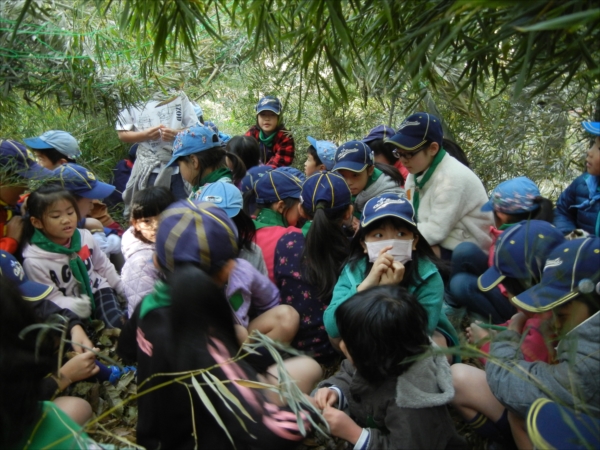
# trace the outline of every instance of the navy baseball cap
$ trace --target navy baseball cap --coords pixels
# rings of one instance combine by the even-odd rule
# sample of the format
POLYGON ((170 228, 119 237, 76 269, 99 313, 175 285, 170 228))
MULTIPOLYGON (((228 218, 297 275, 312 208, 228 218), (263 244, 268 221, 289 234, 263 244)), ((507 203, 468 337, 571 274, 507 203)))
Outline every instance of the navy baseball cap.
POLYGON ((534 312, 542 312, 550 310, 573 299, 579 295, 594 292, 600 293, 600 237, 589 237, 584 239, 577 239, 566 241, 552 250, 545 262, 541 282, 514 298, 513 302, 522 309, 534 312))
POLYGON ((282 106, 280 101, 277 97, 271 96, 266 96, 261 98, 257 104, 255 108, 256 114, 258 114, 264 111, 271 111, 277 115, 281 115, 282 106))
POLYGON ((368 135, 362 139, 362 142, 368 144, 373 141, 378 140, 383 140, 388 139, 392 137, 396 134, 396 131, 392 128, 385 125, 380 125, 375 127, 369 131, 368 135))
POLYGON ((220 269, 231 259, 236 258, 238 253, 237 240, 237 229, 224 210, 214 203, 195 203, 188 199, 184 199, 174 203, 165 210, 160 217, 160 222, 156 237, 155 249, 158 260, 162 267, 173 273, 177 264, 186 263, 195 264, 210 275, 220 269))
POLYGON ((333 172, 322 171, 314 174, 307 178, 302 187, 300 201, 303 208, 309 213, 314 214, 317 208, 317 204, 321 202, 325 202, 324 209, 329 209, 346 208, 352 203, 351 196, 351 192, 344 178, 338 174, 333 172))
POLYGON ((8 140, 2 139, 0 142, 0 167, 5 170, 10 170, 22 177, 28 179, 42 179, 51 177, 53 172, 43 167, 37 163, 33 154, 21 144, 13 140, 8 140))
POLYGON ((230 218, 234 217, 238 215, 243 206, 243 198, 239 189, 234 184, 218 181, 220 182, 211 183, 204 186, 199 201, 202 202, 206 202, 213 203, 223 209, 230 218))
POLYGON ((370 147, 362 141, 350 141, 349 142, 342 144, 337 150, 335 154, 335 164, 332 170, 335 171, 343 169, 355 172, 361 172, 366 168, 374 164, 374 156, 370 147))
POLYGON ((316 140, 315 138, 308 136, 307 139, 312 147, 314 148, 320 160, 325 166, 327 170, 332 170, 334 163, 335 159, 335 155, 337 147, 334 143, 330 141, 320 140, 316 140))
POLYGON ((178 133, 173 143, 173 155, 167 166, 168 167, 176 165, 178 157, 186 156, 217 147, 221 147, 221 142, 217 134, 209 127, 198 123, 178 133))
POLYGON ((267 204, 287 199, 288 198, 299 199, 301 193, 302 183, 299 179, 281 168, 267 172, 255 182, 254 188, 256 195, 256 204, 267 204))
POLYGON ((537 186, 533 181, 526 177, 518 177, 499 184, 492 193, 489 200, 481 207, 481 211, 485 212, 496 211, 508 214, 519 214, 533 211, 539 208, 539 204, 534 200, 541 195, 537 186))
POLYGON ((13 255, 5 251, 0 251, 0 275, 12 281, 18 288, 22 296, 25 300, 32 301, 42 300, 49 295, 53 288, 51 286, 39 283, 29 280, 23 268, 13 255))
POLYGON ((109 196, 115 190, 115 186, 99 181, 96 177, 93 172, 79 165, 72 163, 68 163, 60 166, 53 171, 52 180, 56 180, 67 190, 73 194, 90 199, 103 199, 109 196))
POLYGON ((260 166, 255 166, 247 170, 246 174, 242 180, 241 179, 240 188, 241 192, 244 193, 252 191, 257 180, 262 177, 266 173, 273 170, 272 166, 262 165, 260 166))
POLYGON ((494 288, 507 277, 523 280, 533 280, 537 283, 541 280, 544 262, 552 250, 565 241, 563 234, 551 224, 545 221, 529 220, 513 225, 501 234, 496 242, 493 263, 478 279, 478 286, 481 291, 486 292, 494 288))
POLYGON ((598 136, 600 136, 600 122, 582 122, 582 125, 585 130, 586 131, 591 134, 598 136))
POLYGON ((28 138, 24 139, 25 144, 31 148, 38 150, 50 149, 53 148, 70 159, 75 159, 82 155, 77 141, 69 132, 58 130, 50 130, 37 137, 28 138))
POLYGON ((305 174, 296 168, 291 166, 282 166, 284 167, 279 167, 278 170, 285 172, 299 179, 301 183, 305 183, 303 182, 307 179, 306 178, 305 174))
POLYGON ((442 146, 443 132, 441 121, 436 116, 423 112, 419 112, 408 117, 404 121, 399 127, 397 133, 393 136, 383 141, 392 144, 397 147, 407 151, 414 151, 418 149, 428 142, 435 142, 442 146))
POLYGON ((361 227, 365 227, 379 219, 387 217, 395 217, 411 225, 416 226, 416 222, 414 216, 414 209, 411 203, 405 198, 393 193, 387 193, 374 197, 366 202, 362 212, 361 227))

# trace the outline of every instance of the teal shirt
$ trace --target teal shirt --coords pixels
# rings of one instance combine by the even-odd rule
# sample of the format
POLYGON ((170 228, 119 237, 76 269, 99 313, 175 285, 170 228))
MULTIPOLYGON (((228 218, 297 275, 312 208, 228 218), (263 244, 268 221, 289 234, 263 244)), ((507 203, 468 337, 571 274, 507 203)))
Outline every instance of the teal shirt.
MULTIPOLYGON (((419 287, 412 285, 407 287, 408 291, 414 295, 427 312, 428 318, 427 332, 431 336, 437 328, 453 339, 455 344, 458 344, 458 336, 455 330, 442 310, 444 293, 444 285, 436 266, 429 259, 421 259, 418 269, 420 277, 424 280, 419 287)), ((339 332, 335 319, 335 312, 341 304, 357 293, 357 288, 367 276, 366 269, 366 258, 357 263, 352 271, 349 264, 344 267, 334 289, 332 299, 324 314, 324 325, 329 336, 333 338, 339 338, 339 332)))

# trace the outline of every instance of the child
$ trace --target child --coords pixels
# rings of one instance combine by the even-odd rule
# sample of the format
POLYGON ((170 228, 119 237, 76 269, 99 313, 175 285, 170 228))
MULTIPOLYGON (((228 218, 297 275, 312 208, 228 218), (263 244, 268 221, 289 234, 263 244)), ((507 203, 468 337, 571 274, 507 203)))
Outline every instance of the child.
POLYGON ((273 170, 271 166, 262 165, 251 168, 240 182, 239 187, 240 191, 242 192, 244 204, 243 208, 248 216, 255 218, 257 213, 256 200, 256 194, 254 190, 254 186, 258 180, 260 178, 266 173, 273 170))
MULTIPOLYGON (((175 203, 162 213, 156 240, 156 262, 165 275, 166 283, 157 283, 154 291, 139 304, 119 339, 118 353, 126 359, 138 362, 139 393, 148 392, 138 399, 137 443, 148 449, 167 448, 191 448, 199 442, 206 448, 284 448, 295 447, 302 438, 295 416, 290 410, 272 403, 261 389, 250 389, 232 381, 237 379, 258 380, 258 376, 245 360, 231 361, 238 349, 230 308, 222 292, 237 253, 237 238, 235 228, 225 212, 214 204, 204 203, 194 204, 187 199, 175 203), (187 385, 189 378, 180 383, 170 383, 158 389, 152 389, 172 378, 159 375, 207 368, 227 392, 227 397, 234 397, 253 419, 234 413, 226 407, 226 400, 207 387, 201 388, 208 400, 203 402, 187 385), (227 436, 213 415, 217 413, 228 432, 227 436), (211 413, 207 401, 214 407, 211 413)), ((303 356, 295 362, 314 372, 308 383, 321 376, 319 365, 303 356)), ((205 386, 205 380, 199 374, 197 380, 205 386)))
POLYGON ((581 230, 587 234, 600 236, 600 122, 583 122, 582 126, 586 131, 594 136, 594 140, 587 153, 586 166, 587 172, 575 179, 562 193, 557 201, 554 220, 554 225, 566 235, 576 230, 581 230))
POLYGON ((251 136, 242 135, 233 137, 227 142, 226 149, 227 152, 237 155, 243 162, 247 171, 253 167, 260 165, 260 148, 257 140, 251 136))
MULTIPOLYGON (((332 170, 338 172, 346 181, 351 191, 354 207, 354 217, 360 221, 361 215, 367 201, 379 195, 386 193, 392 193, 402 197, 405 195, 404 189, 399 186, 402 182, 401 176, 396 169, 386 165, 375 165, 372 151, 369 146, 359 141, 351 141, 344 144, 337 149, 335 156, 335 164, 332 170)), ((359 222, 355 221, 355 229, 359 222)))
POLYGON ((273 271, 274 267, 275 248, 282 235, 289 231, 301 231, 295 227, 299 219, 298 207, 302 184, 300 180, 280 168, 265 173, 254 183, 254 191, 256 195, 256 203, 258 210, 258 215, 254 221, 256 228, 255 242, 262 249, 270 280, 276 284, 273 271))
POLYGON ((173 144, 173 155, 167 167, 178 165, 183 179, 192 185, 192 191, 189 196, 190 200, 194 201, 199 199, 202 193, 202 189, 206 184, 220 181, 232 183, 233 179, 242 178, 246 174, 240 159, 235 155, 224 152, 217 134, 209 128, 201 125, 196 125, 179 133, 173 144), (227 165, 226 156, 238 163, 238 172, 234 173, 227 165))
POLYGON ((50 130, 38 137, 28 138, 24 139, 25 144, 31 148, 37 159, 40 164, 47 169, 52 170, 63 164, 70 163, 75 163, 77 158, 81 156, 81 152, 77 140, 69 133, 65 131, 55 130, 50 130))
POLYGON ((41 179, 51 177, 52 172, 38 165, 30 152, 21 144, 12 140, 0 139, 0 250, 6 251, 13 254, 17 251, 21 241, 23 222, 17 207, 20 197, 27 188, 27 179, 41 179))
POLYGON ((153 186, 136 192, 132 201, 130 218, 131 226, 125 233, 122 240, 122 251, 125 261, 121 274, 124 292, 127 299, 128 315, 132 316, 136 306, 144 297, 152 291, 155 283, 159 278, 159 273, 153 263, 154 245, 158 226, 159 216, 167 207, 175 201, 174 196, 167 188, 153 186))
POLYGON ((26 244, 23 253, 23 267, 31 280, 54 286, 48 298, 62 308, 70 309, 81 318, 91 317, 104 321, 108 328, 120 328, 126 320, 126 313, 121 308, 115 292, 123 294, 121 281, 114 267, 99 248, 89 231, 84 229, 78 229, 79 212, 76 200, 69 192, 58 186, 50 185, 41 187, 29 196, 27 204, 27 211, 29 219, 24 225, 23 240, 26 244))
POLYGON ((456 332, 442 311, 444 289, 442 278, 435 263, 437 259, 427 242, 420 233, 416 225, 412 206, 406 199, 394 194, 383 194, 366 202, 360 227, 351 243, 349 258, 334 289, 332 299, 324 314, 325 327, 330 337, 335 339, 340 337, 335 318, 336 309, 355 294, 371 287, 391 284, 405 287, 427 311, 427 332, 441 346, 455 345, 459 342, 456 332))
POLYGON ((293 138, 291 134, 284 126, 282 113, 282 105, 278 98, 271 96, 267 96, 259 100, 255 108, 256 112, 256 125, 254 125, 244 134, 247 136, 252 136, 259 142, 260 148, 260 161, 264 164, 274 168, 292 165, 295 153, 295 146, 293 138))
POLYGON ((310 144, 307 150, 307 158, 304 167, 306 177, 309 177, 316 172, 323 171, 323 170, 330 171, 333 169, 334 163, 334 158, 337 147, 335 144, 329 141, 319 141, 309 136, 308 140, 310 144))
POLYGON ((136 159, 137 148, 139 144, 133 144, 129 150, 127 158, 119 161, 112 170, 113 173, 109 182, 109 184, 114 185, 116 189, 111 195, 104 200, 107 206, 112 207, 123 202, 122 194, 125 190, 128 181, 131 175, 132 169, 136 159))
POLYGON ((444 357, 435 352, 427 333, 427 314, 421 305, 404 289, 397 286, 380 286, 359 293, 340 306, 335 314, 341 337, 340 346, 346 358, 337 374, 320 383, 315 395, 315 402, 328 422, 333 436, 339 437, 353 444, 355 449, 420 448, 427 449, 465 448, 466 444, 456 432, 446 405, 454 395, 449 367, 444 357))
POLYGON ((300 328, 291 345, 310 354, 320 363, 330 363, 336 355, 329 341, 323 322, 323 312, 331 299, 332 292, 348 254, 348 241, 342 230, 342 223, 352 216, 351 196, 349 188, 341 176, 332 172, 319 172, 310 176, 302 186, 301 196, 300 213, 307 221, 301 231, 289 231, 280 238, 276 246, 274 274, 277 285, 280 290, 282 302, 292 306, 300 313, 300 328))
POLYGON ((413 205, 420 233, 429 243, 437 254, 446 260, 450 260, 452 251, 461 242, 473 242, 484 251, 488 250, 491 244, 491 238, 488 231, 491 224, 491 215, 487 212, 482 212, 481 208, 488 200, 483 184, 473 172, 446 153, 442 146, 443 133, 441 123, 437 117, 421 112, 409 116, 401 125, 397 134, 385 141, 397 146, 396 154, 410 173, 406 183, 407 196, 413 205))
POLYGON ((493 242, 488 255, 473 242, 463 242, 456 247, 452 256, 452 277, 448 288, 451 298, 446 300, 453 307, 466 307, 469 312, 474 312, 495 325, 508 320, 516 311, 507 300, 504 286, 496 284, 481 291, 477 283, 477 278, 493 265, 495 259, 494 246, 499 236, 514 225, 525 220, 541 220, 552 223, 552 201, 542 197, 536 184, 526 177, 518 177, 499 184, 492 193, 488 202, 481 207, 482 211, 492 211, 494 216, 495 226, 490 226, 490 234, 493 242))
MULTIPOLYGON (((362 142, 368 145, 373 150, 375 163, 387 164, 396 167, 402 176, 405 182, 409 173, 395 154, 395 146, 389 143, 384 142, 386 138, 390 138, 396 134, 395 130, 393 128, 383 125, 379 125, 369 131, 368 135, 362 139, 362 142)), ((400 186, 404 187, 404 181, 400 186)))

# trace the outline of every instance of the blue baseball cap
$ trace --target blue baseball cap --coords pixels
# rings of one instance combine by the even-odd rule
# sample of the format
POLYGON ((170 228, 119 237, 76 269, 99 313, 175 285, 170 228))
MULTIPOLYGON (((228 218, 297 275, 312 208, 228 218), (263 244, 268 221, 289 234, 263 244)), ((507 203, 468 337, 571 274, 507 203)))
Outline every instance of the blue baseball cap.
POLYGON ((492 193, 488 202, 481 207, 481 211, 485 212, 496 211, 508 214, 519 214, 533 211, 539 208, 539 204, 535 203, 535 199, 541 195, 537 186, 533 181, 526 177, 518 177, 499 184, 492 193))
POLYGON ((302 182, 296 177, 281 168, 266 172, 263 176, 258 179, 254 185, 254 189, 256 194, 256 204, 267 204, 287 199, 288 198, 299 199, 301 194, 302 182))
POLYGON ((210 128, 215 134, 219 135, 219 131, 218 128, 214 122, 210 121, 205 121, 204 124, 204 126, 210 128))
POLYGON ((384 140, 392 137, 397 133, 394 129, 385 125, 380 125, 375 127, 369 131, 368 135, 362 139, 362 142, 368 144, 373 141, 378 140, 384 140))
POLYGON ((58 130, 50 130, 37 137, 28 138, 24 139, 25 144, 31 148, 38 150, 50 149, 53 148, 70 159, 75 159, 82 155, 77 141, 69 132, 58 130))
POLYGON ((600 136, 600 122, 582 122, 582 125, 585 130, 586 131, 591 134, 598 136, 600 136))
POLYGON ((343 169, 355 172, 361 172, 366 168, 374 164, 374 156, 370 147, 366 144, 360 141, 350 141, 339 146, 335 154, 335 164, 332 170, 335 171, 343 169))
POLYGON ((257 104, 255 108, 256 114, 258 114, 264 111, 271 111, 277 115, 281 115, 282 106, 280 101, 277 97, 271 96, 266 96, 261 98, 257 104))
POLYGON ((577 239, 566 241, 552 250, 545 261, 541 282, 514 298, 513 302, 524 310, 535 312, 542 312, 550 310, 573 299, 581 294, 596 292, 600 295, 600 237, 589 237, 584 239, 577 239))
POLYGON ((494 288, 507 277, 523 280, 533 280, 536 284, 541 280, 544 262, 552 250, 564 242, 565 238, 561 232, 551 224, 545 221, 529 220, 513 225, 501 234, 496 242, 493 263, 478 279, 478 286, 481 291, 486 292, 494 288))
POLYGON ((221 147, 221 143, 217 134, 210 128, 201 124, 197 124, 178 133, 173 143, 173 155, 167 166, 168 167, 175 165, 179 157, 186 156, 217 147, 221 147))
POLYGON ((546 398, 538 398, 531 406, 527 415, 527 431, 530 439, 536 449, 555 449, 586 450, 592 448, 600 448, 600 419, 558 404, 546 398))
POLYGON ((418 149, 428 142, 435 142, 442 146, 443 132, 441 121, 436 116, 423 112, 419 112, 407 117, 398 128, 397 133, 390 138, 384 140, 384 142, 393 144, 397 147, 407 151, 414 151, 418 149))
POLYGON ((243 198, 239 189, 234 184, 223 182, 217 182, 204 185, 199 201, 213 203, 218 206, 226 212, 227 216, 231 218, 237 216, 243 206, 243 198))
POLYGON ((220 269, 231 259, 236 258, 238 253, 237 240, 237 229, 224 210, 213 203, 195 203, 188 199, 184 199, 176 202, 171 205, 161 214, 159 226, 156 237, 155 249, 158 260, 162 267, 173 273, 177 264, 186 263, 195 264, 210 275, 220 269))
POLYGON ((23 268, 13 255, 5 251, 0 251, 0 275, 10 280, 17 286, 20 291, 21 295, 25 300, 32 301, 42 300, 49 295, 53 288, 51 286, 39 283, 29 280, 23 268))
POLYGON ((405 198, 393 193, 387 193, 374 197, 366 202, 362 212, 361 227, 365 227, 377 220, 386 217, 394 217, 402 220, 416 227, 416 222, 414 216, 414 209, 411 203, 405 198))
POLYGON ((328 210, 340 208, 346 208, 352 203, 350 190, 344 178, 338 174, 333 172, 322 171, 314 174, 307 178, 302 187, 300 201, 303 208, 308 212, 312 214, 316 212, 317 206, 320 202, 324 202, 323 208, 328 210))
POLYGON ((109 196, 115 190, 115 186, 98 181, 94 173, 82 166, 72 163, 68 163, 62 165, 53 171, 52 181, 56 180, 60 184, 68 191, 78 196, 90 199, 103 199, 109 196))
POLYGON ((305 174, 296 168, 291 166, 282 166, 284 167, 279 167, 278 170, 285 172, 299 179, 301 183, 305 183, 303 182, 307 179, 306 178, 305 174))
POLYGON ((27 179, 41 179, 50 178, 53 174, 53 172, 43 167, 37 163, 33 154, 24 146, 18 142, 11 140, 0 139, 0 167, 5 170, 11 170, 18 175, 27 179))
POLYGON ((310 144, 315 150, 320 160, 325 166, 327 170, 332 170, 334 163, 335 159, 335 155, 337 147, 333 142, 329 141, 321 140, 319 141, 312 137, 308 136, 307 138, 310 144))
POLYGON ((247 170, 246 174, 241 181, 240 185, 240 189, 242 193, 252 191, 257 180, 262 177, 266 173, 273 170, 272 166, 263 165, 259 166, 255 166, 247 170))

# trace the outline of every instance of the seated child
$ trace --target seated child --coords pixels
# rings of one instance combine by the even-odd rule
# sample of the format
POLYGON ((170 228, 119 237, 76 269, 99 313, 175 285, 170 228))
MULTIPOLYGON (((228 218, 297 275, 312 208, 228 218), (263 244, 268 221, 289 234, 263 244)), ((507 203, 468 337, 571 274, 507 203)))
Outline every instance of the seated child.
POLYGON ((45 185, 31 193, 27 202, 27 212, 29 219, 24 225, 23 238, 25 245, 22 254, 25 271, 30 279, 54 287, 48 298, 62 308, 69 309, 83 319, 90 317, 101 320, 110 328, 120 328, 126 320, 126 313, 120 306, 117 294, 123 295, 122 283, 114 267, 100 249, 89 231, 77 228, 77 223, 80 218, 77 203, 73 195, 58 185, 45 185))
POLYGON ((133 198, 130 209, 130 218, 131 226, 122 237, 122 251, 125 261, 121 273, 121 277, 128 307, 128 315, 131 317, 138 303, 153 290, 155 282, 161 277, 153 262, 154 246, 158 226, 159 216, 175 199, 171 191, 164 187, 153 186, 136 192, 133 198))
POLYGON ((499 184, 492 193, 488 202, 481 207, 482 211, 492 211, 494 216, 495 226, 490 226, 490 234, 492 238, 492 244, 488 256, 477 244, 470 242, 460 243, 455 249, 452 256, 452 276, 448 289, 451 296, 447 301, 452 307, 466 307, 468 312, 474 312, 494 324, 500 323, 507 320, 516 312, 513 306, 506 300, 506 292, 503 286, 497 284, 484 290, 480 290, 476 280, 490 267, 494 264, 495 257, 494 248, 496 241, 500 235, 514 225, 525 220, 542 220, 552 223, 552 201, 542 197, 536 184, 532 181, 525 177, 518 177, 499 184))
POLYGON ((300 327, 292 345, 296 348, 309 354, 322 364, 330 363, 337 355, 330 343, 323 322, 323 313, 330 301, 333 290, 348 254, 349 242, 342 229, 342 223, 351 217, 352 211, 350 190, 342 177, 334 172, 318 172, 309 177, 302 186, 301 196, 300 213, 307 221, 302 230, 289 231, 280 238, 276 246, 274 273, 277 285, 280 289, 282 302, 294 307, 300 313, 300 327))
POLYGON ((27 188, 27 180, 49 178, 52 172, 38 165, 30 152, 21 144, 12 140, 0 139, 0 250, 14 254, 20 245, 23 227, 23 220, 17 207, 20 197, 27 188))
POLYGON ((319 141, 309 136, 308 140, 310 144, 306 151, 307 157, 304 167, 305 176, 308 177, 317 172, 325 170, 327 171, 331 171, 334 165, 334 158, 337 147, 335 144, 329 141, 319 141))
MULTIPOLYGON (((395 130, 393 128, 383 125, 379 125, 369 131, 368 135, 362 139, 362 142, 368 145, 373 150, 375 163, 387 164, 396 167, 402 176, 405 182, 409 173, 395 154, 395 146, 389 143, 384 142, 386 138, 390 138, 396 134, 395 130)), ((400 186, 404 187, 404 181, 400 186)))
POLYGON ((385 141, 397 147, 396 154, 410 173, 405 185, 408 197, 414 207, 419 231, 438 255, 447 260, 451 259, 451 253, 458 244, 466 241, 474 243, 483 250, 487 252, 491 244, 489 226, 493 224, 490 212, 482 212, 481 208, 488 200, 485 189, 479 178, 468 168, 446 153, 442 146, 443 132, 440 120, 434 116, 423 112, 410 115, 400 126, 397 134, 385 141))
POLYGON ((441 346, 445 347, 458 344, 458 336, 447 318, 442 312, 444 290, 442 278, 435 264, 438 260, 428 243, 418 231, 414 218, 414 211, 409 201, 394 194, 384 194, 368 200, 365 205, 360 227, 351 243, 349 260, 343 269, 333 291, 332 299, 324 314, 324 323, 330 338, 339 338, 340 334, 336 324, 336 309, 355 294, 371 287, 385 285, 400 285, 409 291, 424 308, 427 314, 427 332, 441 346))
POLYGON ((123 199, 122 195, 125 190, 128 181, 131 175, 131 172, 136 159, 137 149, 139 144, 135 144, 130 147, 127 158, 119 161, 112 170, 113 173, 108 183, 115 186, 115 191, 103 201, 110 207, 114 207, 115 205, 123 203, 123 199))
POLYGON ((256 112, 256 125, 253 125, 244 135, 253 137, 259 142, 260 148, 260 161, 264 164, 275 168, 292 165, 295 154, 295 145, 291 132, 286 129, 283 122, 282 107, 280 100, 272 96, 267 96, 259 100, 255 108, 256 112))
POLYGON ((449 366, 443 355, 437 353, 428 336, 426 311, 406 289, 396 286, 379 286, 360 292, 339 307, 335 314, 341 337, 340 347, 346 357, 338 373, 322 382, 314 395, 316 406, 323 410, 323 415, 329 424, 332 435, 352 443, 355 449, 373 449, 412 448, 431 449, 466 448, 466 443, 457 433, 447 407, 454 394, 449 366))
MULTIPOLYGON (((251 389, 235 382, 239 380, 263 381, 245 359, 231 361, 239 350, 230 308, 223 292, 237 253, 237 237, 235 227, 222 209, 211 203, 194 203, 181 199, 162 213, 156 240, 156 261, 167 281, 156 283, 155 290, 140 303, 119 338, 118 353, 124 358, 138 363, 138 393, 145 393, 138 398, 137 443, 147 449, 170 448, 191 448, 201 442, 204 448, 257 448, 280 449, 295 448, 303 437, 296 416, 288 407, 277 405, 260 389, 251 389), (197 377, 197 392, 204 392, 205 401, 188 387, 189 378, 154 389, 171 378, 156 374, 193 371, 197 377), (225 398, 206 386, 205 374, 199 375, 200 370, 207 372, 227 391, 227 397, 236 397, 236 407, 230 408, 225 398), (253 419, 235 412, 245 408, 253 419), (212 403, 212 412, 207 406, 212 403), (217 414, 222 425, 215 418, 217 414)), ((311 358, 299 357, 290 359, 299 370, 290 376, 298 381, 306 393, 321 376, 320 367, 311 358)), ((304 426, 309 430, 309 423, 305 421, 304 426)), ((309 410, 303 406, 299 412, 309 410)))
POLYGON ((404 197, 406 192, 400 186, 403 181, 401 176, 396 169, 384 164, 375 164, 372 151, 369 146, 359 141, 350 141, 340 146, 335 153, 335 164, 332 170, 339 173, 346 181, 351 191, 354 208, 354 229, 356 229, 367 201, 379 195, 386 193, 392 193, 404 197))
MULTIPOLYGON (((250 170, 252 168, 260 165, 260 148, 257 140, 251 136, 242 135, 233 137, 226 143, 226 151, 238 156, 244 164, 246 171, 250 170)), ((235 183, 238 188, 240 187, 241 179, 239 182, 235 183)))
POLYGON ((562 193, 557 201, 554 218, 554 223, 565 235, 577 230, 581 230, 587 234, 600 236, 600 122, 582 122, 583 128, 595 138, 587 153, 586 166, 586 172, 574 180, 562 193))

